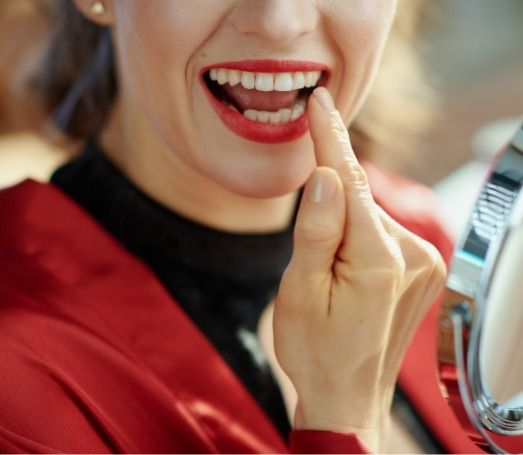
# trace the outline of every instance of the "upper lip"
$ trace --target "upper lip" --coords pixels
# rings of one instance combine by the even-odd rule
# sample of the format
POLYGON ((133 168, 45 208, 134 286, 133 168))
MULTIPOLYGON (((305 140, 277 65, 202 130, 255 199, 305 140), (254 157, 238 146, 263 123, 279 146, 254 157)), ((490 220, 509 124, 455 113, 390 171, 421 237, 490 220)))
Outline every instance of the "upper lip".
POLYGON ((217 63, 204 67, 200 73, 204 74, 212 68, 219 68, 244 71, 251 72, 270 73, 299 72, 300 71, 321 71, 325 74, 330 75, 330 68, 326 65, 318 62, 301 60, 275 60, 265 59, 263 60, 252 60, 230 61, 217 63))

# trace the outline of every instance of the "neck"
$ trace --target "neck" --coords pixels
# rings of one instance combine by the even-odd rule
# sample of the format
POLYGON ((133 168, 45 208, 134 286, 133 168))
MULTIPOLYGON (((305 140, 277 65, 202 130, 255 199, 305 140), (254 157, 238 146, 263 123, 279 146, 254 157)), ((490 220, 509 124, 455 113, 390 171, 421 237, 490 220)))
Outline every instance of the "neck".
POLYGON ((101 137, 102 147, 109 158, 134 184, 150 197, 166 207, 194 221, 222 231, 261 233, 284 230, 290 224, 297 198, 297 192, 274 198, 250 198, 230 192, 215 182, 198 173, 187 164, 178 158, 174 152, 169 149, 142 119, 138 120, 131 109, 122 109, 122 103, 118 103, 107 127, 101 137))

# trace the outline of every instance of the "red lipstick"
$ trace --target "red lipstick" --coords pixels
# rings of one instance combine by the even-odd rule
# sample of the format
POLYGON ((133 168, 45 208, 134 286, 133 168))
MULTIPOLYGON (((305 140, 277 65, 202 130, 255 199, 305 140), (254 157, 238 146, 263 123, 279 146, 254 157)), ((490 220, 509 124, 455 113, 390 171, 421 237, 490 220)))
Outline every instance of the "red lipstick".
POLYGON ((265 123, 248 119, 241 113, 229 107, 212 93, 204 76, 213 68, 219 68, 257 73, 286 73, 322 71, 322 77, 317 85, 324 85, 330 71, 326 65, 314 62, 306 61, 276 60, 245 60, 243 61, 223 62, 204 67, 200 73, 200 80, 205 93, 211 105, 224 125, 235 134, 248 140, 268 144, 288 142, 299 138, 308 131, 308 120, 306 112, 294 121, 278 124, 265 123))

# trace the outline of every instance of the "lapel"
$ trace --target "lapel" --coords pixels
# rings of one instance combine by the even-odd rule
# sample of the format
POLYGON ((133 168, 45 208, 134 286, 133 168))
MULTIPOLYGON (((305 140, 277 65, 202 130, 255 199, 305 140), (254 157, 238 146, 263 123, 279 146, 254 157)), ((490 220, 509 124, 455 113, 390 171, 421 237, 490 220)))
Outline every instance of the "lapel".
MULTIPOLYGON (((90 334, 89 342, 77 342, 82 352, 97 351, 91 356, 86 356, 85 366, 73 368, 65 359, 60 365, 63 376, 71 379, 79 390, 77 394, 98 398, 104 411, 97 414, 108 425, 122 419, 132 428, 137 427, 133 434, 116 436, 121 451, 136 451, 146 445, 147 434, 157 432, 156 441, 173 440, 174 428, 158 429, 154 412, 164 422, 171 422, 202 444, 164 447, 162 441, 153 447, 158 451, 180 449, 203 451, 238 452, 286 452, 286 446, 273 426, 256 402, 218 353, 167 292, 148 267, 125 250, 86 213, 65 195, 52 186, 28 181, 0 193, 0 207, 14 214, 9 223, 0 223, 0 243, 26 259, 21 268, 25 277, 32 268, 34 279, 31 293, 44 295, 54 315, 58 315, 90 334), (142 417, 134 416, 131 408, 122 409, 121 403, 112 405, 111 392, 117 397, 120 392, 119 381, 136 384, 137 392, 133 397, 142 409, 142 417), (90 383, 89 376, 98 375, 100 364, 111 371, 90 383), (47 276, 39 284, 38 277, 47 276)), ((12 278, 22 280, 22 275, 15 273, 12 278)))

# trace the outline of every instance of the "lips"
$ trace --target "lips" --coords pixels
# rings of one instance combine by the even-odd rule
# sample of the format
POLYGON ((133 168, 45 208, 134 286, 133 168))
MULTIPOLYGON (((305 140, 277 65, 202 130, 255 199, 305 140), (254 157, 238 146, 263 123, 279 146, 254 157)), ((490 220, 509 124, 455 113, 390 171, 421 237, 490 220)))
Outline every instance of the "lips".
POLYGON ((329 69, 324 65, 312 62, 264 60, 245 61, 220 63, 202 69, 200 80, 211 105, 222 121, 232 132, 246 139, 264 143, 276 143, 289 141, 299 138, 308 130, 306 107, 308 97, 316 86, 325 85, 329 75, 329 69))

